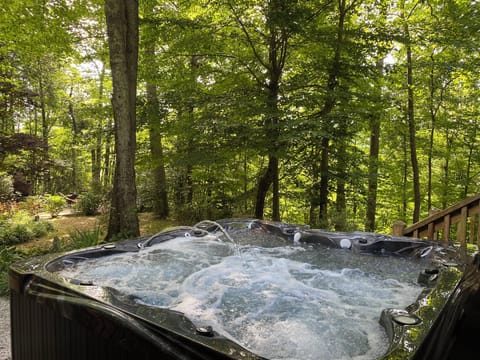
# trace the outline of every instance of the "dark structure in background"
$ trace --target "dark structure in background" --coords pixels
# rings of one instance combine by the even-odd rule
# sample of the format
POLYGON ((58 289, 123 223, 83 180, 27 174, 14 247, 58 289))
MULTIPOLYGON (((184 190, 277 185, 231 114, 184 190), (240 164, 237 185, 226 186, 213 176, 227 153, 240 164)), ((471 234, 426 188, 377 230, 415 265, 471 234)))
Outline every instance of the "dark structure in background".
MULTIPOLYGON (((52 255, 28 260, 13 265, 10 270, 12 345, 13 360, 32 359, 217 359, 262 359, 239 345, 219 335, 212 328, 198 328, 187 318, 180 313, 127 301, 129 294, 119 294, 115 289, 98 287, 91 283, 68 281, 55 273, 67 266, 91 258, 104 257, 119 253, 134 253, 153 244, 189 234, 198 236, 219 230, 215 224, 169 230, 147 239, 128 240, 95 248, 59 255, 52 255)), ((431 266, 419 275, 419 281, 425 288, 417 302, 404 309, 385 309, 380 316, 380 322, 385 328, 390 339, 390 348, 382 359, 478 359, 475 338, 480 328, 480 259, 477 254, 473 259, 455 248, 443 248, 432 242, 367 233, 338 233, 321 231, 293 225, 255 220, 225 220, 220 222, 225 231, 234 231, 240 227, 254 227, 292 241, 321 244, 350 251, 382 256, 397 256, 429 258, 431 266)))
POLYGON ((25 175, 21 172, 16 172, 13 177, 13 184, 14 192, 19 194, 22 196, 28 196, 33 194, 33 183, 29 180, 26 179, 25 175))

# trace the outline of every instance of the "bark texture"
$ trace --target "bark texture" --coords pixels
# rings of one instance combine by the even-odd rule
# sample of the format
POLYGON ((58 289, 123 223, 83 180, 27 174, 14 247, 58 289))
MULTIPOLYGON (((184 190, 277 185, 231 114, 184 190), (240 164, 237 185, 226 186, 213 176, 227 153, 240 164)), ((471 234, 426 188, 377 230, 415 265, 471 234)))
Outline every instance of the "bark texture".
POLYGON ((105 8, 113 86, 112 102, 115 128, 115 167, 108 232, 107 239, 139 236, 139 226, 136 205, 135 158, 136 144, 136 89, 138 58, 138 2, 134 0, 105 0, 105 8))

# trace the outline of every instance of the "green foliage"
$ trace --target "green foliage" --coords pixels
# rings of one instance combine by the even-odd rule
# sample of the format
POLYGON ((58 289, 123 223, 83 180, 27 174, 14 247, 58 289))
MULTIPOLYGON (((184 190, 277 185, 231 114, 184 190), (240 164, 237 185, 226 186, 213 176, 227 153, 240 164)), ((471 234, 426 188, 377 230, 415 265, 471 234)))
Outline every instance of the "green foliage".
POLYGON ((227 206, 223 206, 220 204, 203 204, 203 206, 199 204, 189 207, 182 207, 176 209, 176 218, 180 223, 193 224, 200 221, 204 219, 219 219, 232 217, 233 213, 231 208, 227 206))
POLYGON ((13 185, 11 177, 5 174, 0 174, 0 200, 4 199, 5 201, 13 192, 13 185))
POLYGON ((57 217, 61 211, 65 208, 66 202, 65 198, 61 196, 57 195, 47 195, 45 198, 44 203, 44 207, 49 214, 50 214, 52 218, 57 217))
POLYGON ((0 219, 4 218, 8 218, 12 216, 18 209, 18 203, 12 200, 8 200, 10 201, 6 201, 0 202, 0 219))
POLYGON ((101 228, 98 226, 91 230, 80 230, 76 229, 70 232, 68 236, 62 237, 55 236, 52 242, 52 247, 48 250, 51 252, 62 252, 85 248, 88 247, 96 246, 102 243, 104 237, 102 233, 101 228))
POLYGON ((11 264, 22 259, 24 255, 16 250, 15 247, 4 246, 0 246, 0 296, 4 296, 8 294, 9 287, 8 286, 8 270, 11 264))
POLYGON ((33 233, 29 227, 25 224, 14 224, 10 226, 2 227, 1 230, 2 234, 0 239, 0 243, 4 245, 13 245, 17 244, 24 243, 33 238, 33 233))
POLYGON ((38 215, 41 211, 43 206, 44 200, 44 198, 40 196, 27 196, 25 200, 20 203, 19 206, 22 209, 26 211, 31 215, 34 216, 38 215))
MULTIPOLYGON (((411 221, 413 186, 406 113, 406 35, 412 48, 414 109, 423 217, 431 207, 442 208, 479 191, 480 156, 475 146, 480 140, 480 93, 478 85, 480 17, 478 5, 466 1, 444 2, 330 2, 327 6, 319 1, 285 3, 256 0, 229 2, 184 1, 174 5, 150 0, 139 3, 141 15, 139 71, 137 176, 138 208, 154 209, 158 191, 154 171, 160 163, 166 168, 169 202, 176 218, 186 222, 233 215, 253 215, 258 180, 271 152, 280 159, 280 210, 283 220, 319 224, 319 206, 317 199, 322 176, 326 181, 328 218, 321 222, 327 227, 360 228, 364 221, 369 191, 370 136, 373 120, 380 122, 376 204, 376 230, 386 232, 395 220, 411 221), (150 136, 152 127, 161 135, 163 155, 153 154, 150 136), (328 170, 320 171, 323 140, 328 139, 328 170), (279 80, 278 96, 268 97, 272 80, 279 80), (285 53, 284 63, 270 64, 275 54, 285 53), (285 70, 278 79, 269 78, 277 68, 280 64, 285 70), (268 48, 288 36, 288 47, 268 48), (387 14, 402 14, 401 3, 409 14, 408 19, 387 14), (271 118, 279 118, 275 126, 267 127, 271 118), (404 34, 405 24, 411 30, 404 34)), ((0 170, 26 169, 37 193, 82 191, 77 208, 84 214, 94 215, 98 208, 96 194, 111 188, 113 168, 112 113, 110 105, 110 85, 103 8, 99 2, 87 0, 65 7, 59 2, 42 3, 7 1, 0 15, 1 34, 0 65, 2 80, 0 99, 1 144, 7 151, 0 154, 0 170), (19 131, 49 138, 49 147, 23 147, 31 136, 10 134, 19 131), (48 116, 40 118, 37 103, 48 116)), ((23 208, 36 215, 39 204, 29 198, 23 208)), ((0 197, 12 189, 3 176, 0 182, 0 197)), ((270 185, 265 215, 272 215, 270 185)), ((4 212, 13 212, 17 205, 8 203, 4 212)), ((19 238, 25 237, 29 231, 19 228, 19 238)))
POLYGON ((47 234, 54 229, 52 224, 46 221, 40 220, 36 220, 25 211, 18 211, 11 217, 0 220, 0 246, 20 244, 47 234))
POLYGON ((63 251, 78 249, 88 247, 95 246, 99 244, 103 241, 101 229, 97 226, 96 228, 90 231, 81 231, 77 229, 69 234, 69 238, 65 241, 63 245, 61 245, 61 250, 65 250, 63 251))
POLYGON ((100 206, 102 203, 102 196, 98 194, 90 192, 81 194, 79 197, 75 207, 79 212, 87 216, 93 216, 98 214, 100 206))

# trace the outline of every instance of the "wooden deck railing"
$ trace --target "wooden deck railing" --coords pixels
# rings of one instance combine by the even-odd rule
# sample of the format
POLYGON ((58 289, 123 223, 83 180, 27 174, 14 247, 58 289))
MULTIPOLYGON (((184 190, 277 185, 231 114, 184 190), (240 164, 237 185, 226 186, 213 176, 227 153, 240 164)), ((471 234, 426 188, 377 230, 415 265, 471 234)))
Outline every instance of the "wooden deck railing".
POLYGON ((404 236, 432 240, 438 240, 446 242, 452 241, 454 237, 456 241, 463 245, 468 243, 477 244, 480 248, 480 195, 475 195, 460 202, 450 207, 432 214, 423 220, 407 227, 406 224, 400 221, 393 224, 392 234, 396 236, 404 236))

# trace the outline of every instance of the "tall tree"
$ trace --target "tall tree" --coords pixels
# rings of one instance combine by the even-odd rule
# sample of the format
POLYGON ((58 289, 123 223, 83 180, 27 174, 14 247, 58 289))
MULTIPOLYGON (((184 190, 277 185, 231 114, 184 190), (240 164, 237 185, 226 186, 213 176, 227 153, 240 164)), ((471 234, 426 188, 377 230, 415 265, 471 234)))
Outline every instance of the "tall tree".
POLYGON ((433 164, 434 156, 433 156, 435 141, 435 135, 439 114, 442 107, 447 89, 453 80, 450 76, 451 71, 448 66, 437 66, 436 53, 441 52, 433 49, 430 55, 430 70, 428 84, 429 93, 428 100, 428 109, 430 120, 430 129, 427 152, 428 154, 428 163, 427 192, 427 208, 430 212, 432 208, 433 176, 433 164))
POLYGON ((139 235, 139 226, 136 203, 135 161, 136 141, 136 91, 139 37, 138 28, 138 2, 134 0, 105 0, 105 9, 113 86, 112 102, 115 127, 115 152, 116 158, 111 203, 109 224, 108 228, 107 239, 139 235))
POLYGON ((413 180, 414 200, 413 222, 419 221, 420 217, 421 194, 420 191, 420 174, 417 154, 416 135, 415 104, 414 92, 413 55, 413 38, 410 33, 410 28, 409 21, 418 3, 415 3, 411 9, 408 9, 404 0, 400 1, 400 17, 402 21, 403 29, 403 34, 405 38, 406 64, 406 76, 407 98, 406 115, 409 132, 410 156, 413 180))
POLYGON ((167 218, 169 214, 169 209, 167 189, 167 182, 165 166, 165 161, 163 153, 163 135, 161 131, 161 124, 166 115, 166 111, 162 111, 158 91, 158 65, 156 53, 157 33, 154 26, 155 9, 154 2, 150 2, 144 1, 144 13, 147 20, 142 30, 143 44, 144 50, 143 54, 145 66, 144 72, 144 76, 146 83, 146 120, 149 125, 149 140, 152 166, 153 196, 153 211, 161 218, 167 218))
POLYGON ((261 92, 261 97, 265 99, 264 108, 264 120, 265 151, 268 158, 268 162, 265 168, 260 169, 259 179, 256 193, 255 218, 264 218, 265 202, 268 191, 272 187, 272 220, 280 221, 279 164, 281 152, 279 141, 281 123, 281 113, 279 104, 281 89, 281 83, 287 58, 289 42, 292 35, 292 26, 295 20, 295 4, 275 0, 259 1, 256 8, 258 12, 257 16, 262 22, 254 21, 253 17, 245 17, 245 9, 237 4, 230 3, 229 7, 239 28, 244 43, 251 55, 248 61, 251 65, 246 66, 251 75, 255 80, 261 92))
POLYGON ((388 7, 388 1, 381 1, 378 5, 378 10, 375 11, 377 19, 377 31, 380 33, 377 39, 376 45, 377 51, 375 59, 375 67, 373 79, 375 85, 372 90, 373 96, 371 100, 373 104, 371 105, 367 115, 368 119, 370 136, 368 163, 368 178, 366 207, 365 230, 373 232, 376 228, 377 198, 378 193, 380 142, 382 113, 384 112, 383 102, 384 94, 383 95, 385 85, 384 81, 385 65, 385 58, 391 46, 390 42, 381 41, 385 38, 388 7))
POLYGON ((331 176, 330 172, 332 131, 331 114, 338 102, 338 89, 342 74, 345 70, 342 62, 342 58, 345 47, 346 35, 346 29, 348 18, 361 1, 357 0, 339 0, 335 2, 335 20, 336 18, 335 31, 336 31, 332 57, 328 66, 327 80, 325 85, 326 91, 323 104, 321 108, 314 116, 321 121, 322 131, 322 138, 318 152, 320 157, 320 166, 314 168, 320 172, 317 174, 313 174, 313 178, 319 178, 319 184, 314 184, 314 188, 319 190, 312 195, 311 202, 319 206, 319 222, 321 226, 326 226, 328 222, 328 204, 330 191, 329 187, 331 176))

